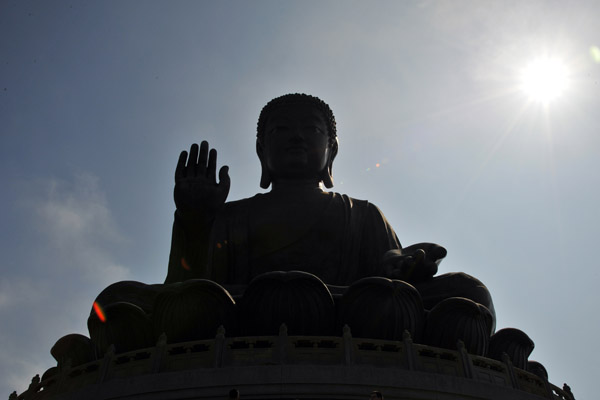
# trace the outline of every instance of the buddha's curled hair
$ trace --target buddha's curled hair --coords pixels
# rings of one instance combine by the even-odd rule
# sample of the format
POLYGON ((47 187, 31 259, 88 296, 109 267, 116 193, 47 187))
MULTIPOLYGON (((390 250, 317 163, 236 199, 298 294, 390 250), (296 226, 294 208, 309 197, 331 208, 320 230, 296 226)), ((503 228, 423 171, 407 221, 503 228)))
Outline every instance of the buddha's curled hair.
POLYGON ((266 104, 261 111, 257 125, 257 139, 263 139, 266 122, 274 110, 284 107, 291 106, 298 104, 305 104, 314 106, 322 112, 328 129, 328 133, 331 139, 335 139, 337 136, 336 123, 334 115, 329 105, 317 97, 305 94, 296 93, 294 94, 287 94, 273 99, 266 104))

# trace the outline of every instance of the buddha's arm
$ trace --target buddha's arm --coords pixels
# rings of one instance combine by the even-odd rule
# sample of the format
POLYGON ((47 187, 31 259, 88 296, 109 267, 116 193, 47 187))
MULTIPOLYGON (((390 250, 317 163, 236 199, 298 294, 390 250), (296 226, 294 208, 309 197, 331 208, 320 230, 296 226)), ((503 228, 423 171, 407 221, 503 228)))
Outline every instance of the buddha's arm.
POLYGON ((446 255, 446 249, 434 243, 420 243, 405 247, 401 247, 400 243, 393 229, 381 211, 374 204, 369 204, 363 237, 367 238, 367 245, 363 257, 365 263, 375 268, 370 274, 381 275, 393 279, 400 279, 413 283, 428 280, 437 273, 439 263, 446 255))
POLYGON ((212 220, 203 220, 188 216, 178 210, 175 213, 172 234, 171 249, 169 258, 168 273, 165 283, 170 283, 183 281, 188 279, 209 278, 209 272, 207 268, 208 255, 210 244, 210 233, 212 225, 212 220))
POLYGON ((184 151, 180 155, 175 174, 175 182, 174 198, 177 209, 175 213, 168 273, 166 283, 176 282, 194 278, 208 278, 207 262, 210 243, 210 234, 216 215, 222 208, 229 192, 230 182, 228 171, 228 167, 224 166, 219 171, 219 183, 216 182, 216 164, 217 154, 215 149, 209 150, 208 143, 204 140, 199 147, 196 143, 191 146, 189 154, 184 151))
POLYGON ((366 212, 362 229, 362 244, 360 254, 360 263, 363 267, 360 276, 382 276, 391 278, 384 267, 384 256, 388 251, 401 249, 401 245, 394 230, 378 207, 371 203, 367 203, 366 212))

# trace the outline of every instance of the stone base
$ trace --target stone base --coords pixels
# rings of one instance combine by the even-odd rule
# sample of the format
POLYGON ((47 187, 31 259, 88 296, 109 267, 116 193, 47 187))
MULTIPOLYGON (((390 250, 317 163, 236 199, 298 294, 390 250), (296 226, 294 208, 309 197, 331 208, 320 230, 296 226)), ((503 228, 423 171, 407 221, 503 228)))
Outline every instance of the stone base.
POLYGON ((573 400, 570 395, 537 375, 514 367, 507 357, 503 362, 469 354, 460 341, 456 350, 443 349, 413 343, 407 332, 403 341, 393 341, 353 338, 347 328, 343 337, 288 336, 284 325, 279 336, 225 338, 222 329, 215 339, 173 344, 167 344, 164 336, 155 347, 117 354, 112 346, 102 359, 73 367, 51 368, 42 379, 35 377, 28 390, 18 396, 18 400, 73 400, 77 399, 106 400, 113 399, 126 400, 225 399, 232 388, 238 389, 243 399, 365 399, 374 390, 381 391, 386 399, 431 399, 532 400, 545 398, 556 400, 573 400))
POLYGON ((243 399, 355 399, 365 400, 373 390, 380 390, 386 399, 412 399, 461 400, 465 399, 498 400, 536 400, 542 397, 519 390, 465 378, 428 373, 370 366, 314 366, 286 365, 282 366, 235 367, 217 369, 186 371, 116 379, 100 384, 94 384, 74 392, 49 398, 59 400, 98 399, 142 400, 225 399, 230 389, 235 388, 239 390, 243 399))

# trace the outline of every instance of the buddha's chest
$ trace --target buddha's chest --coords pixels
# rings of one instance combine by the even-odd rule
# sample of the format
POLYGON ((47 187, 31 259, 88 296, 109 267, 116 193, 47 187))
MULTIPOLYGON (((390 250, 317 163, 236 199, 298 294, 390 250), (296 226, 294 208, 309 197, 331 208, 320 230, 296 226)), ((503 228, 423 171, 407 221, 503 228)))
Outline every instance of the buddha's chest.
POLYGON ((341 227, 343 223, 343 214, 324 199, 324 201, 304 202, 293 202, 282 204, 270 204, 266 207, 260 207, 261 211, 249 215, 248 238, 249 242, 250 258, 255 259, 261 258, 269 254, 277 254, 296 259, 308 258, 308 253, 323 252, 323 248, 332 250, 339 244, 341 227))

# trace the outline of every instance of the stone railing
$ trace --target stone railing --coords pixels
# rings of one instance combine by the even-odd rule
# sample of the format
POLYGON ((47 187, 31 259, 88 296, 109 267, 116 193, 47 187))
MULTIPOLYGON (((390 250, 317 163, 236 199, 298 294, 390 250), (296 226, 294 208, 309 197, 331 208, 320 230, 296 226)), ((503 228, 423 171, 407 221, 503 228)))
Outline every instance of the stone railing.
POLYGON ((392 368, 458 377, 518 390, 545 398, 559 400, 574 400, 572 394, 531 373, 514 367, 507 356, 501 361, 468 354, 461 341, 455 350, 442 349, 413 343, 407 331, 402 341, 353 338, 349 328, 345 327, 343 337, 288 336, 286 326, 282 325, 278 336, 244 337, 227 338, 222 327, 218 331, 215 339, 172 344, 167 344, 164 334, 158 341, 155 347, 117 354, 111 346, 102 359, 73 367, 68 365, 60 370, 49 370, 41 380, 38 375, 33 378, 28 390, 19 395, 12 393, 8 400, 29 400, 48 399, 94 384, 143 375, 202 369, 216 369, 228 367, 254 367, 264 365, 331 365, 374 366, 378 368, 392 368))

